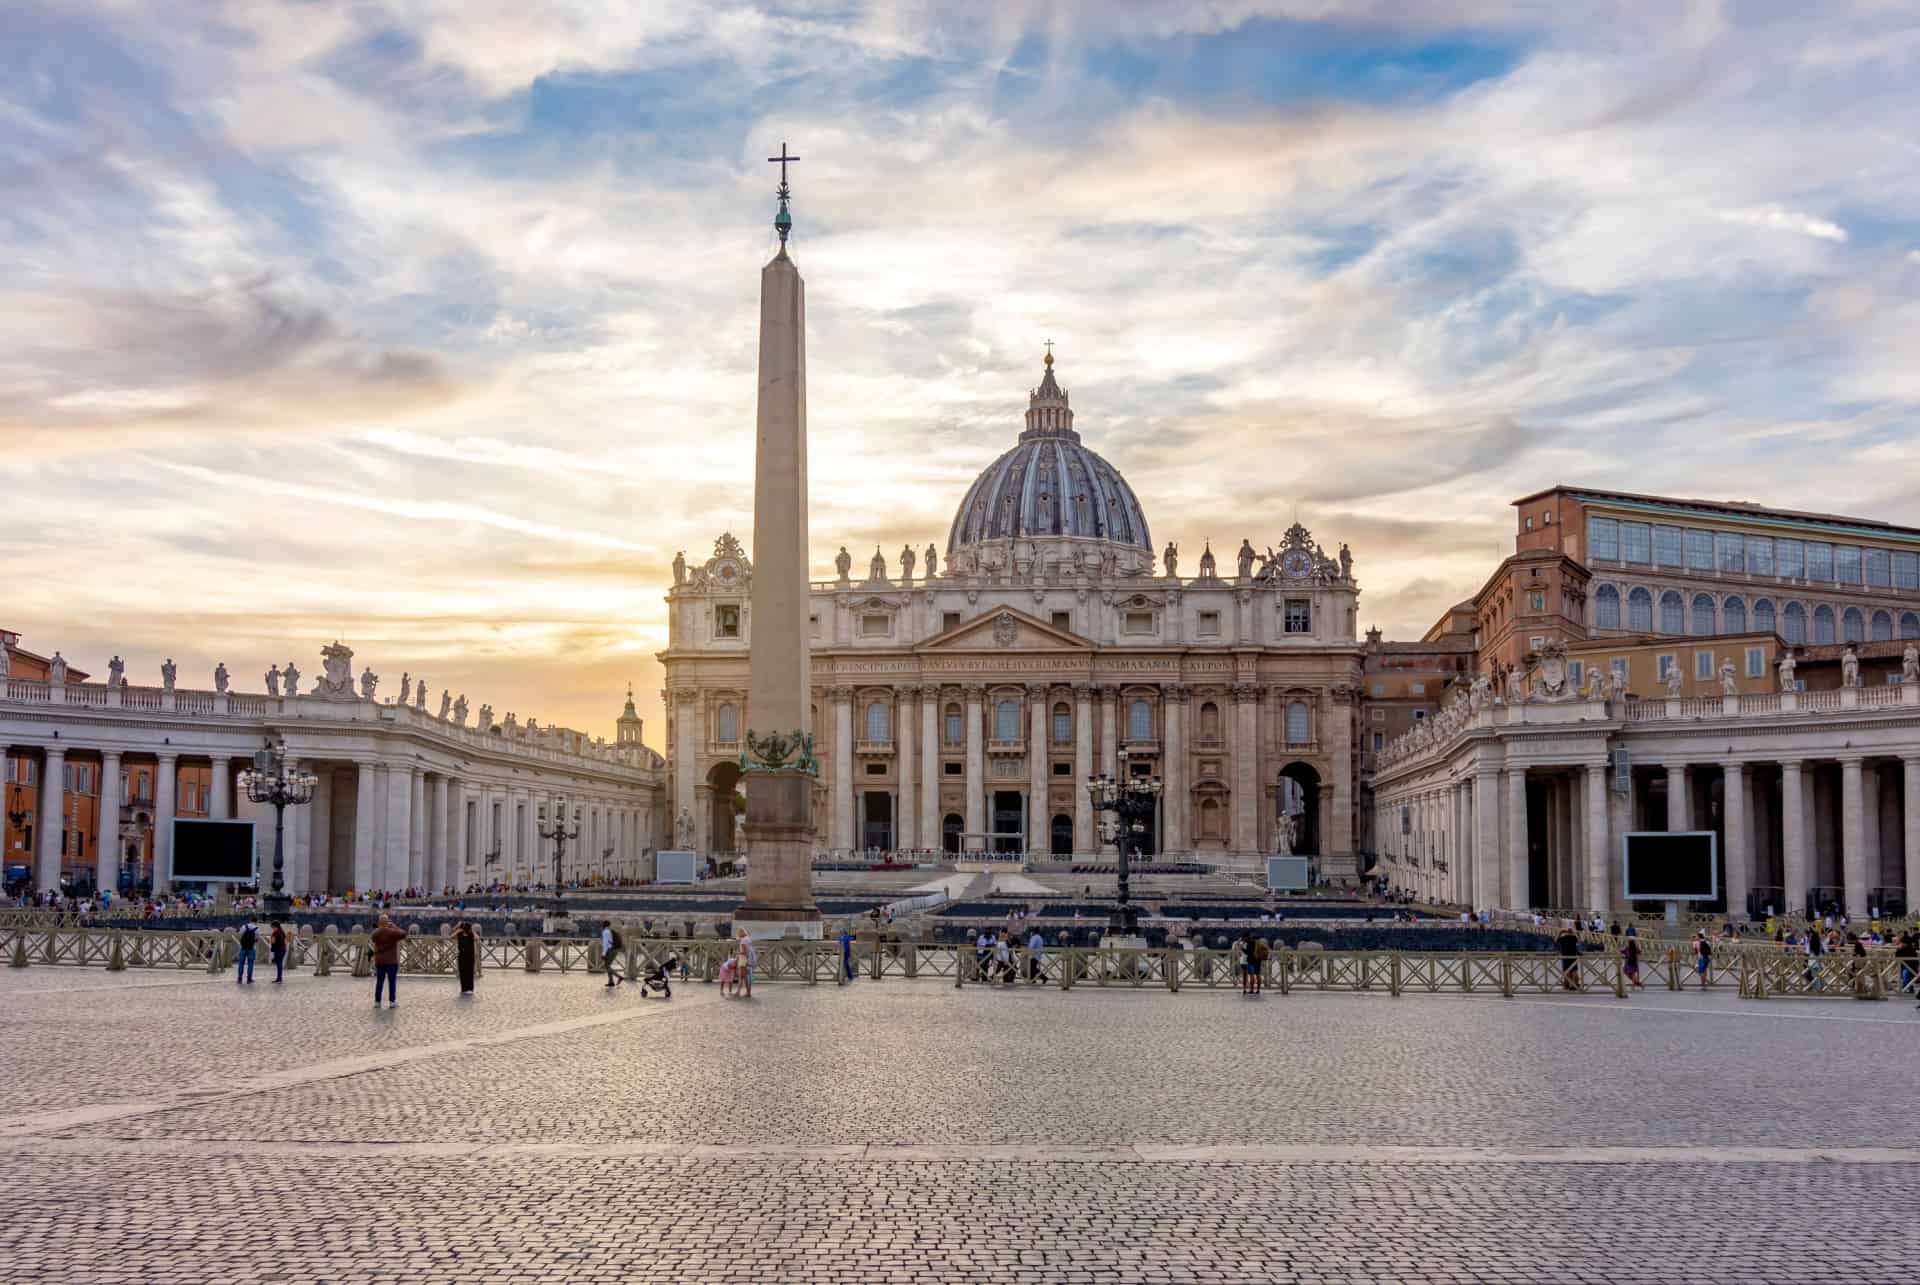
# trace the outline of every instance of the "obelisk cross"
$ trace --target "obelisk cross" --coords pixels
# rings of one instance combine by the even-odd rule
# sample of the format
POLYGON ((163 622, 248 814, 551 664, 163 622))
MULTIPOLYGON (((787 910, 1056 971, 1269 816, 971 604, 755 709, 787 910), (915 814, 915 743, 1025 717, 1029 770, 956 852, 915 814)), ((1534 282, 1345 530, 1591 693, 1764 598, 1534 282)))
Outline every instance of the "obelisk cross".
POLYGON ((792 220, 788 208, 790 189, 788 182, 787 165, 802 159, 788 153, 787 144, 783 139, 780 156, 766 158, 769 163, 781 164, 781 179, 777 192, 779 206, 774 223, 783 248, 791 231, 792 220))

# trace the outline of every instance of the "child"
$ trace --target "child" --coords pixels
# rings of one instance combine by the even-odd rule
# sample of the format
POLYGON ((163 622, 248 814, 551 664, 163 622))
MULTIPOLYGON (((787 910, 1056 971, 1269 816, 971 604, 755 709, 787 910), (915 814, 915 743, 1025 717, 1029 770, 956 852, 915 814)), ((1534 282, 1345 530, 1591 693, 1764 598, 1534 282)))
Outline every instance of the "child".
POLYGON ((722 996, 738 993, 734 977, 735 971, 735 956, 729 955, 722 962, 719 968, 718 977, 722 996))

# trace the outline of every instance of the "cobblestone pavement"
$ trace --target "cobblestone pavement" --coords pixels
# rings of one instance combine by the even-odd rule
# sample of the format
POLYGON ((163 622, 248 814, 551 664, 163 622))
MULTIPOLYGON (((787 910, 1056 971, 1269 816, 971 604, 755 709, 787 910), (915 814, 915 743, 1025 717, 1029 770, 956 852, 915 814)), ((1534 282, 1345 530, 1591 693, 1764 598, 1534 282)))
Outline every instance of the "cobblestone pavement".
POLYGON ((694 983, 666 1004, 580 976, 490 974, 470 1004, 446 981, 406 978, 401 1009, 373 1011, 364 981, 300 977, 273 991, 202 976, 34 968, 0 975, 0 1280, 86 1283, 646 1281, 1866 1281, 1904 1278, 1920 1246, 1913 1210, 1920 1207, 1920 1017, 1909 1004, 1742 1002, 1727 994, 1501 1000, 1492 998, 990 991, 910 983, 763 986, 750 1004, 694 983))

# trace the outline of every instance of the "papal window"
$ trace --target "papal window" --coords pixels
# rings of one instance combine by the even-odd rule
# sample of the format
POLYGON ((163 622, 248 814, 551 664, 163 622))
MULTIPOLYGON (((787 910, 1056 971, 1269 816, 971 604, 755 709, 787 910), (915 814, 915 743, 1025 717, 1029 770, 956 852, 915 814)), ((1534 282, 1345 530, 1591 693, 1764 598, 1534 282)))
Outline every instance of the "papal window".
POLYGON ((721 703, 716 712, 716 730, 715 739, 722 743, 729 743, 738 740, 738 709, 733 703, 721 703))
POLYGON ((1619 590, 1613 585, 1601 585, 1595 593, 1595 624, 1597 628, 1615 629, 1620 627, 1621 606, 1619 590))

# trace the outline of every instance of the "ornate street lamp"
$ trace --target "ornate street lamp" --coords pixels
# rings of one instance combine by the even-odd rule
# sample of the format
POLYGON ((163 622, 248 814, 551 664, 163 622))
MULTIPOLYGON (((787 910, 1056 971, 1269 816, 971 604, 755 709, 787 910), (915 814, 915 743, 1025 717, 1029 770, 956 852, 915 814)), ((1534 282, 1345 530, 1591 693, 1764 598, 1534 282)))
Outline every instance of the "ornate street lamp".
POLYGON ((554 841, 554 875, 552 912, 557 919, 567 917, 562 879, 562 864, 567 842, 580 838, 583 809, 577 803, 573 810, 573 828, 567 829, 567 806, 564 798, 556 798, 550 808, 544 800, 538 807, 538 832, 541 839, 554 841), (549 829, 550 814, 553 823, 549 829))
POLYGON ((1130 900, 1130 857, 1145 848, 1147 831, 1157 812, 1164 785, 1158 776, 1135 777, 1125 773, 1127 759, 1122 756, 1122 777, 1102 773, 1090 776, 1086 783, 1094 811, 1112 814, 1102 825, 1103 837, 1115 843, 1118 855, 1118 902, 1109 919, 1108 935, 1138 936, 1138 910, 1130 900))
POLYGON ((284 809, 290 805, 298 806, 311 802, 317 783, 317 776, 288 768, 285 741, 269 738, 262 749, 254 754, 251 767, 240 773, 240 783, 251 802, 272 805, 275 810, 275 841, 271 889, 262 899, 263 909, 270 918, 282 918, 291 914, 291 897, 284 891, 284 809))

